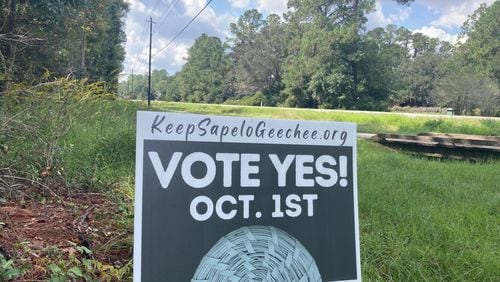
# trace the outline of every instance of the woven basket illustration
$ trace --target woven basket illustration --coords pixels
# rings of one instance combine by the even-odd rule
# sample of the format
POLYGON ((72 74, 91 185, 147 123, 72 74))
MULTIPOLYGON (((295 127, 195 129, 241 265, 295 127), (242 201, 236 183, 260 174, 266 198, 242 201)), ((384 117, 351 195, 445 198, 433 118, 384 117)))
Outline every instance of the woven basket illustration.
POLYGON ((251 226, 240 228, 227 234, 218 241, 202 259, 191 282, 212 281, 317 281, 321 281, 321 277, 314 259, 298 240, 281 230, 270 226, 251 226))

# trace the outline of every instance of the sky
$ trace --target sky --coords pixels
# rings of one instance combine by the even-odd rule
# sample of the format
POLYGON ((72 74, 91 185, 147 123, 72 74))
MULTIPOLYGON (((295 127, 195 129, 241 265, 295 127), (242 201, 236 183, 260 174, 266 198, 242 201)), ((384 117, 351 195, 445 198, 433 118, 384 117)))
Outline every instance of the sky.
MULTIPOLYGON (((149 18, 153 18, 152 63, 152 69, 165 69, 169 74, 173 74, 181 69, 187 56, 187 50, 194 42, 197 37, 204 33, 211 36, 216 36, 224 40, 232 35, 229 30, 229 24, 236 21, 241 14, 246 10, 254 8, 260 11, 265 16, 272 13, 280 15, 287 11, 287 0, 213 0, 191 25, 174 40, 170 45, 166 46, 206 4, 208 0, 126 0, 129 4, 129 11, 125 20, 125 29, 127 40, 125 44, 126 54, 122 79, 131 73, 138 74, 146 73, 148 68, 149 36, 149 18)), ((468 16, 483 3, 490 5, 496 0, 416 0, 409 5, 399 5, 392 0, 375 0, 375 11, 367 15, 368 21, 366 25, 367 30, 392 24, 405 27, 415 32, 420 32, 428 36, 456 43, 461 26, 468 16)))

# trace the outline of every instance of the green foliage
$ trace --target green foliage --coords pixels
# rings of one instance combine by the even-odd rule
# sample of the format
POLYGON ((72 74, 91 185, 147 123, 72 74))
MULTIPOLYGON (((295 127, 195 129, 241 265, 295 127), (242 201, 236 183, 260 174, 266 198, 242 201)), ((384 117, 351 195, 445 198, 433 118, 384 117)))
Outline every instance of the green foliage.
POLYGON ((465 43, 458 48, 457 53, 458 59, 462 67, 466 67, 476 74, 483 74, 488 76, 496 82, 498 87, 500 83, 500 57, 498 54, 500 46, 500 24, 498 20, 500 17, 500 1, 495 1, 488 8, 484 3, 474 12, 464 24, 462 30, 462 35, 468 37, 465 43))
MULTIPOLYGON (((218 38, 201 35, 190 50, 187 63, 177 75, 169 76, 164 72, 153 72, 153 91, 156 97, 162 100, 204 103, 216 103, 297 107, 378 110, 384 111, 395 106, 430 107, 451 105, 457 94, 443 91, 445 82, 459 73, 469 75, 470 80, 478 76, 488 76, 498 83, 496 50, 498 43, 497 2, 489 6, 482 5, 465 24, 463 34, 470 38, 460 46, 392 25, 365 32, 366 14, 374 9, 374 1, 344 0, 294 0, 287 2, 291 10, 282 17, 270 14, 266 19, 258 10, 246 10, 236 22, 230 24, 232 36, 226 45, 218 38), (259 91, 265 96, 265 102, 254 96, 259 91)), ((120 92, 131 98, 142 98, 146 91, 146 76, 131 76, 126 82, 122 83, 120 92)), ((495 107, 489 107, 492 95, 478 94, 476 104, 481 105, 466 111, 488 115, 496 115, 495 107)), ((399 0, 394 2, 405 5, 414 1, 399 0)))
POLYGON ((224 92, 224 81, 229 69, 229 59, 224 46, 219 38, 215 37, 211 37, 204 34, 197 38, 194 44, 188 51, 188 59, 182 70, 176 77, 177 89, 181 101, 211 103, 219 103, 225 101, 224 92))
POLYGON ((229 100, 227 100, 224 104, 232 105, 236 105, 257 106, 264 106, 269 104, 267 97, 261 92, 259 91, 254 94, 254 95, 250 96, 246 96, 240 99, 234 100, 235 99, 229 100))
POLYGON ((444 109, 440 107, 411 107, 407 106, 403 107, 398 106, 390 107, 390 111, 393 112, 413 113, 419 113, 438 114, 443 114, 446 109, 444 109))
POLYGON ((438 55, 431 53, 428 54, 420 56, 411 60, 406 60, 398 66, 398 72, 401 73, 400 82, 401 87, 395 91, 395 95, 391 98, 395 101, 402 105, 417 106, 433 106, 435 103, 430 96, 442 74, 439 73, 439 65, 443 58, 438 55))
POLYGON ((288 47, 289 37, 286 25, 278 15, 271 14, 263 21, 262 16, 257 10, 248 10, 240 17, 237 22, 231 24, 231 31, 235 37, 230 39, 232 46, 231 50, 231 57, 233 61, 232 71, 229 75, 232 82, 228 90, 231 92, 232 99, 242 99, 242 102, 246 96, 251 96, 258 91, 268 95, 279 93, 282 89, 282 65, 284 60, 288 54, 288 47))
MULTIPOLYGON (((105 81, 111 91, 116 92, 118 75, 122 69, 122 62, 124 58, 124 50, 122 44, 125 40, 122 20, 128 8, 127 3, 123 0, 85 1, 79 0, 67 1, 31 0, 23 1, 14 0, 10 1, 2 1, 0 5, 0 18, 4 19, 0 29, 0 34, 2 38, 0 46, 0 54, 3 64, 0 64, 0 74, 16 82, 27 82, 38 81, 38 77, 48 70, 57 76, 75 75, 79 78, 87 78, 90 82, 105 81)), ((7 84, 0 85, 0 91, 6 90, 7 84)))
POLYGON ((131 277, 131 262, 121 267, 112 266, 93 259, 82 258, 82 255, 90 256, 92 252, 86 248, 81 246, 76 246, 77 253, 70 253, 67 258, 63 256, 61 250, 53 246, 52 254, 49 258, 48 263, 46 267, 50 274, 49 282, 76 281, 121 281, 127 277, 131 277))
POLYGON ((356 5, 350 5, 349 1, 318 1, 314 0, 308 1, 289 1, 289 6, 296 10, 291 17, 291 24, 293 37, 290 46, 289 55, 285 61, 283 78, 285 87, 282 93, 285 98, 284 105, 295 107, 351 108, 360 108, 357 102, 362 94, 365 81, 359 76, 359 65, 363 55, 359 30, 365 19, 361 14, 371 8, 370 3, 363 1, 356 1, 356 5))
MULTIPOLYGON (((190 49, 186 63, 179 73, 171 76, 163 70, 155 70, 152 74, 152 90, 154 99, 185 102, 258 104, 255 93, 260 92, 266 97, 265 105, 282 105, 294 107, 384 110, 394 106, 426 107, 453 104, 451 100, 457 100, 455 91, 448 93, 443 85, 452 78, 464 74, 470 74, 469 81, 479 77, 489 77, 498 88, 500 83, 498 23, 500 3, 494 2, 491 6, 483 5, 463 24, 462 39, 469 38, 462 44, 454 45, 393 25, 365 32, 366 14, 374 10, 374 1, 348 0, 289 0, 288 5, 291 9, 282 17, 272 14, 265 18, 258 10, 248 10, 230 27, 232 35, 227 44, 218 38, 202 34, 190 49)), ((66 1, 14 1, 2 1, 0 8, 3 23, 0 30, 0 92, 7 88, 9 80, 31 84, 39 79, 47 69, 59 77, 70 73, 79 78, 87 78, 89 82, 104 81, 106 92, 116 92, 124 51, 121 44, 125 39, 122 20, 128 8, 125 0, 85 1, 80 0, 66 1)), ((117 88, 122 98, 145 99, 147 92, 147 75, 131 75, 117 88)), ((496 116, 495 107, 489 107, 491 95, 478 95, 473 108, 464 111, 496 116)), ((409 5, 412 0, 395 0, 398 4, 409 5)))
MULTIPOLYGON (((81 279, 85 281, 94 281, 89 275, 84 272, 80 267, 74 266, 66 270, 61 269, 57 264, 51 263, 47 267, 51 274, 51 276, 49 279, 50 282, 61 282, 76 279, 81 279)), ((91 265, 84 260, 83 264, 87 268, 84 270, 90 271, 93 269, 87 266, 91 265)), ((76 260, 74 257, 72 260, 76 260)))
MULTIPOLYGON (((164 70, 153 70, 151 77, 151 88, 153 99, 172 101, 178 101, 180 98, 174 85, 175 76, 171 76, 164 70)), ((120 82, 118 88, 118 96, 127 99, 138 99, 147 100, 148 82, 148 74, 132 74, 127 77, 127 80, 120 82)))
POLYGON ((6 281, 20 277, 23 273, 23 271, 15 266, 13 260, 7 260, 0 252, 0 281, 6 281))
POLYGON ((472 73, 463 73, 458 73, 450 74, 440 80, 436 90, 434 93, 434 98, 441 106, 454 108, 456 114, 469 115, 473 115, 477 109, 481 115, 488 116, 494 116, 500 114, 500 90, 494 82, 486 76, 472 73))
MULTIPOLYGON (((370 142, 360 141, 358 149, 359 163, 359 206, 362 249, 363 277, 376 280, 459 280, 463 277, 468 280, 493 280, 498 274, 495 249, 496 235, 499 231, 496 185, 498 181, 499 162, 479 164, 456 162, 440 162, 414 158, 388 150, 370 142)), ((59 138, 58 153, 54 159, 64 168, 60 177, 64 178, 72 189, 80 188, 89 190, 106 191, 116 185, 126 189, 112 189, 130 199, 134 196, 132 182, 134 166, 135 112, 146 107, 144 103, 127 101, 96 99, 82 95, 86 101, 73 105, 68 102, 66 120, 72 122, 68 132, 59 138)), ((356 113, 340 111, 196 104, 157 102, 152 105, 158 110, 293 119, 344 121, 358 122, 358 131, 413 133, 429 131, 491 135, 500 135, 500 121, 494 120, 464 119, 444 116, 440 118, 408 117, 395 114, 356 113)), ((132 267, 131 262, 120 267, 111 265, 83 256, 90 255, 89 249, 75 245, 75 255, 66 257, 57 247, 48 251, 47 270, 52 277, 52 281, 122 281, 130 278, 132 267)), ((27 105, 38 104, 41 100, 31 102, 18 91, 18 95, 9 96, 9 117, 28 124, 32 124, 38 117, 28 116, 27 105)), ((11 138, 7 144, 9 148, 8 158, 0 158, 4 165, 16 154, 39 154, 29 143, 36 142, 34 137, 20 142, 11 138)), ((127 216, 116 218, 120 225, 128 229, 132 223, 131 209, 127 211, 127 216)), ((131 236, 124 237, 109 244, 131 246, 131 236)), ((55 96, 56 89, 79 89, 80 85, 68 87, 65 80, 50 93, 55 96)), ((38 131, 48 130, 57 124, 49 123, 38 131)), ((84 93, 89 88, 83 87, 74 93, 84 93)), ((11 136, 11 131, 3 131, 0 135, 11 136)), ((129 204, 123 204, 119 209, 130 209, 129 204)), ((255 98, 262 98, 264 93, 256 93, 255 98)))
POLYGON ((82 122, 75 124, 62 141, 64 152, 61 156, 65 171, 64 175, 68 185, 74 189, 78 188, 89 191, 98 191, 109 188, 123 179, 133 174, 133 164, 135 147, 134 143, 135 137, 135 112, 138 108, 133 104, 121 102, 97 102, 85 104, 75 117, 81 121, 92 119, 93 123, 82 122))
MULTIPOLYGON (((103 83, 88 84, 83 81, 71 79, 57 79, 33 87, 15 86, 2 97, 2 106, 0 120, 3 125, 0 131, 0 145, 5 149, 1 152, 0 167, 12 171, 28 179, 37 179, 52 176, 63 180, 70 184, 75 180, 82 182, 77 176, 82 174, 88 180, 84 183, 99 183, 102 179, 93 175, 99 171, 100 175, 114 175, 107 168, 93 169, 91 165, 98 165, 103 157, 107 160, 112 159, 108 153, 113 154, 115 150, 122 150, 115 145, 107 145, 108 140, 122 140, 112 133, 120 134, 126 128, 120 127, 118 131, 110 132, 102 127, 98 127, 104 133, 99 136, 100 141, 89 144, 82 143, 98 135, 94 127, 107 119, 113 123, 111 111, 105 112, 109 106, 117 103, 106 103, 106 101, 114 99, 114 95, 107 93, 103 83), (96 133, 82 138, 80 134, 86 130, 96 133), (89 167, 83 170, 77 165, 87 161, 89 167), (101 119, 92 124, 86 122, 99 115, 101 119), (90 154, 83 158, 78 153, 86 152, 90 154), (92 144, 100 147, 95 148, 92 144)), ((120 163, 120 156, 113 159, 114 163, 120 163)), ((124 107, 120 107, 118 111, 123 111, 124 107)), ((123 149, 130 149, 124 145, 123 149)))
MULTIPOLYGON (((427 37, 420 33, 413 34, 407 29, 393 26, 364 33, 363 25, 366 21, 364 14, 373 10, 373 1, 307 0, 295 0, 288 3, 292 10, 282 17, 272 14, 265 18, 257 9, 245 11, 236 22, 230 24, 231 36, 226 47, 219 39, 202 35, 191 49, 186 66, 174 77, 161 78, 165 83, 158 97, 163 100, 174 101, 255 105, 260 103, 253 95, 260 91, 266 98, 265 105, 282 105, 293 107, 332 108, 384 110, 395 104, 422 105, 432 104, 429 94, 440 74, 438 67, 442 59, 450 54, 451 44, 427 37)), ((121 92, 132 98, 141 98, 137 93, 145 93, 145 77, 141 75, 122 83, 121 92)), ((406 1, 395 1, 403 5, 412 2, 406 1)), ((155 93, 160 92, 152 86, 155 93)))

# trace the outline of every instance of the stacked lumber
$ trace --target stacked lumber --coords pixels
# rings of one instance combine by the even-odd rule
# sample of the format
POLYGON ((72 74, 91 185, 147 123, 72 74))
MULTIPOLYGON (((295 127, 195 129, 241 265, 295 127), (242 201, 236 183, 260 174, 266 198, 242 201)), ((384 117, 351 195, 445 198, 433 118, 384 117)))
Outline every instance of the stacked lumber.
POLYGON ((377 134, 372 138, 381 143, 393 143, 417 145, 421 146, 432 147, 457 148, 458 149, 476 149, 500 153, 500 136, 485 136, 473 135, 455 134, 433 133, 421 133, 417 135, 389 134, 377 134))

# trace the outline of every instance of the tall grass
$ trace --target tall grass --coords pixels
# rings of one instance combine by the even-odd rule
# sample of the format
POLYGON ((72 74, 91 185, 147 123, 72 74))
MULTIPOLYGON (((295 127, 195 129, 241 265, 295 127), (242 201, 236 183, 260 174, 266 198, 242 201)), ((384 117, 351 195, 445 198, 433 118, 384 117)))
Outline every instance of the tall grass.
POLYGON ((131 103, 120 101, 97 101, 87 103, 73 116, 76 121, 68 133, 61 141, 61 145, 64 149, 61 155, 61 159, 69 186, 80 188, 86 191, 103 189, 121 181, 125 179, 130 179, 134 174, 135 142, 135 127, 136 111, 141 108, 131 103))
POLYGON ((370 280, 413 281, 498 281, 500 275, 498 246, 500 230, 500 186, 500 162, 476 164, 460 162, 434 161, 412 157, 391 151, 377 144, 366 141, 360 141, 359 152, 359 203, 362 250, 362 265, 364 277, 370 280))
MULTIPOLYGON (((359 140, 358 152, 359 202, 361 241, 362 271, 365 280, 396 281, 440 281, 444 280, 473 281, 500 281, 500 269, 499 237, 500 231, 500 162, 475 163, 428 160, 402 154, 368 141, 359 140)), ((128 187, 119 197, 130 197, 134 171, 135 117, 136 110, 145 108, 143 103, 120 101, 89 101, 80 104, 71 114, 71 125, 66 133, 58 141, 55 155, 57 165, 63 168, 62 175, 70 189, 80 189, 84 191, 105 191, 117 183, 125 182, 128 187)), ((375 115, 354 113, 251 107, 237 107, 172 103, 154 103, 154 109, 160 110, 229 115, 318 120, 330 120, 358 122, 361 131, 374 132, 396 132, 411 133, 430 131, 499 135, 500 127, 498 120, 474 120, 410 118, 393 115, 375 115)), ((2 157, 9 157, 21 166, 32 167, 36 171, 42 169, 44 165, 37 157, 30 158, 14 157, 37 152, 32 138, 27 134, 0 139, 10 149, 2 157)), ((2 159, 1 165, 5 165, 10 160, 2 159)))
MULTIPOLYGON (((500 276, 498 244, 500 231, 500 193, 498 189, 500 181, 500 162, 476 163, 430 160, 401 154, 371 142, 361 140, 359 145, 359 202, 363 277, 367 280, 394 281, 498 281, 500 276)), ((491 135, 500 135, 500 122, 495 120, 456 119, 445 116, 441 118, 407 117, 394 114, 376 115, 372 114, 254 107, 239 107, 174 103, 155 103, 155 108, 170 111, 185 111, 195 113, 295 119, 347 121, 358 123, 358 130, 366 132, 394 132, 403 133, 440 132, 491 135)))

